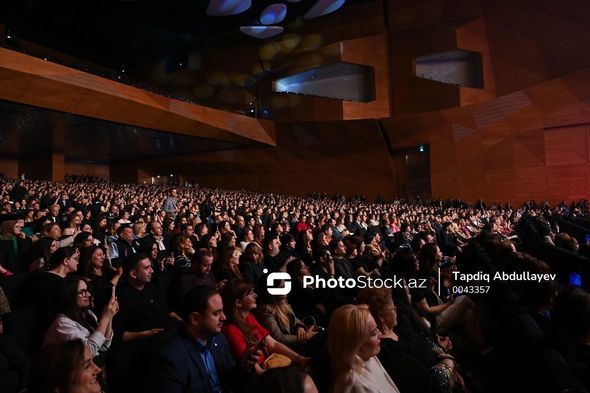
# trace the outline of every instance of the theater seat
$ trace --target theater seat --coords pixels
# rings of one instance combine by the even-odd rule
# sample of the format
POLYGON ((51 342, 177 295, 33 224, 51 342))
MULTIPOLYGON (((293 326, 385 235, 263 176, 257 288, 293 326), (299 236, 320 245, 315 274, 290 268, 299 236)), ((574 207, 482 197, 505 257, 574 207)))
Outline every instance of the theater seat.
POLYGON ((27 273, 17 273, 10 277, 0 277, 0 284, 13 310, 26 306, 26 302, 28 293, 28 287, 31 276, 31 273, 25 272, 27 273))
MULTIPOLYGON (((529 245, 525 251, 529 253, 533 256, 542 260, 550 266, 553 272, 557 274, 557 281, 565 284, 569 284, 569 275, 573 272, 578 272, 584 277, 590 277, 590 259, 567 250, 545 243, 538 242, 529 245)), ((590 289, 590 282, 587 280, 582 282, 583 288, 590 289)))
POLYGON ((173 281, 174 277, 174 273, 162 273, 155 276, 155 280, 154 281, 155 285, 159 288, 162 299, 169 308, 173 306, 170 301, 170 293, 171 285, 173 281))
POLYGON ((536 366, 531 371, 535 377, 531 379, 537 384, 532 391, 544 393, 564 392, 575 393, 588 393, 588 392, 560 353, 551 348, 542 348, 537 353, 536 357, 537 361, 536 366))

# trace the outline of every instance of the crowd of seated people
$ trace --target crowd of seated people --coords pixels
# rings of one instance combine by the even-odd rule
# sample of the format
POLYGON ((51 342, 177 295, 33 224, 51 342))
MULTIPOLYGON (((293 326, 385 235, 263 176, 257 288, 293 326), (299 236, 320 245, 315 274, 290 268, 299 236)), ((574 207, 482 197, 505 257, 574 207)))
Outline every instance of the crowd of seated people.
POLYGON ((589 391, 590 345, 588 232, 588 207, 584 201, 554 206, 529 202, 519 209, 506 205, 487 206, 481 201, 474 206, 455 200, 410 203, 400 200, 369 203, 363 198, 328 198, 324 193, 305 197, 203 188, 189 184, 174 186, 115 184, 96 177, 72 177, 65 182, 0 179, 0 392, 32 391, 53 392, 328 392, 538 392, 589 391), (270 273, 288 273, 291 280, 270 280, 270 273), (270 294, 268 286, 290 289, 280 295, 270 294), (352 281, 355 285, 333 286, 325 283, 352 281), (549 277, 541 280, 517 279, 531 275, 549 277), (496 273, 514 278, 494 280, 496 273), (457 273, 472 274, 467 281, 457 273), (395 285, 380 289, 386 281, 395 285))

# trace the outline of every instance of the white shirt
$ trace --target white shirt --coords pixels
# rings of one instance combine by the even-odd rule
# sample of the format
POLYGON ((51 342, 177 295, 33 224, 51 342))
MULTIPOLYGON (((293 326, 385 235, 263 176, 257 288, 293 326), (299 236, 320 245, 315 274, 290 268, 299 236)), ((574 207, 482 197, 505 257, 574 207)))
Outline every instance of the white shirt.
MULTIPOLYGON (((82 340, 89 348, 93 356, 98 355, 99 351, 106 351, 110 347, 112 338, 112 332, 111 337, 107 338, 101 333, 97 331, 91 332, 86 328, 77 322, 62 314, 59 314, 57 318, 51 324, 46 334, 43 342, 43 346, 56 343, 60 343, 66 341, 78 339, 82 340)), ((96 321, 98 319, 92 311, 88 311, 91 317, 96 321)))
POLYGON ((401 393, 391 378, 387 373, 376 356, 366 362, 364 362, 362 367, 356 370, 351 370, 344 380, 338 381, 335 385, 333 393, 401 393))

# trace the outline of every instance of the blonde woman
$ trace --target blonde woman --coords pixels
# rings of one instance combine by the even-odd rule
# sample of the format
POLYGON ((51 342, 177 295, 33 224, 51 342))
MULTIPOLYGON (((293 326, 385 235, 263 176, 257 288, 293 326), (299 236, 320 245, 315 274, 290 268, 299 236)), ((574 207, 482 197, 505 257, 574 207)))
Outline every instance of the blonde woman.
POLYGON ((147 231, 147 224, 144 222, 136 222, 133 226, 133 232, 136 239, 141 239, 146 235, 147 231))
MULTIPOLYGON (((270 333, 273 338, 293 349, 301 349, 303 345, 317 333, 314 326, 307 327, 298 319, 290 305, 285 295, 269 295, 265 286, 259 291, 260 297, 258 304, 257 316, 260 322, 270 333)), ((266 285, 266 282, 261 283, 266 285)))
POLYGON ((375 321, 366 305, 345 305, 335 310, 331 317, 328 330, 328 347, 333 373, 332 393, 400 393, 398 389, 381 364, 377 356, 380 350, 380 332, 375 321))

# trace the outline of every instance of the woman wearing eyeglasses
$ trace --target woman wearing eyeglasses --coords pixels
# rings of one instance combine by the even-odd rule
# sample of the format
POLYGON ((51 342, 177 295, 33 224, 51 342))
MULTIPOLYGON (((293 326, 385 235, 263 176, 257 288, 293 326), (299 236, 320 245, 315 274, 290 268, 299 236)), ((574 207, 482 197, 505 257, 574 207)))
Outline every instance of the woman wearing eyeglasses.
POLYGON ((50 326, 45 336, 43 346, 78 339, 82 340, 89 348, 93 357, 107 350, 110 346, 113 335, 112 326, 112 319, 118 311, 119 307, 116 297, 112 296, 102 312, 100 319, 90 310, 92 303, 91 295, 84 280, 76 277, 67 277, 60 285, 59 299, 60 305, 59 309, 60 313, 50 326))

